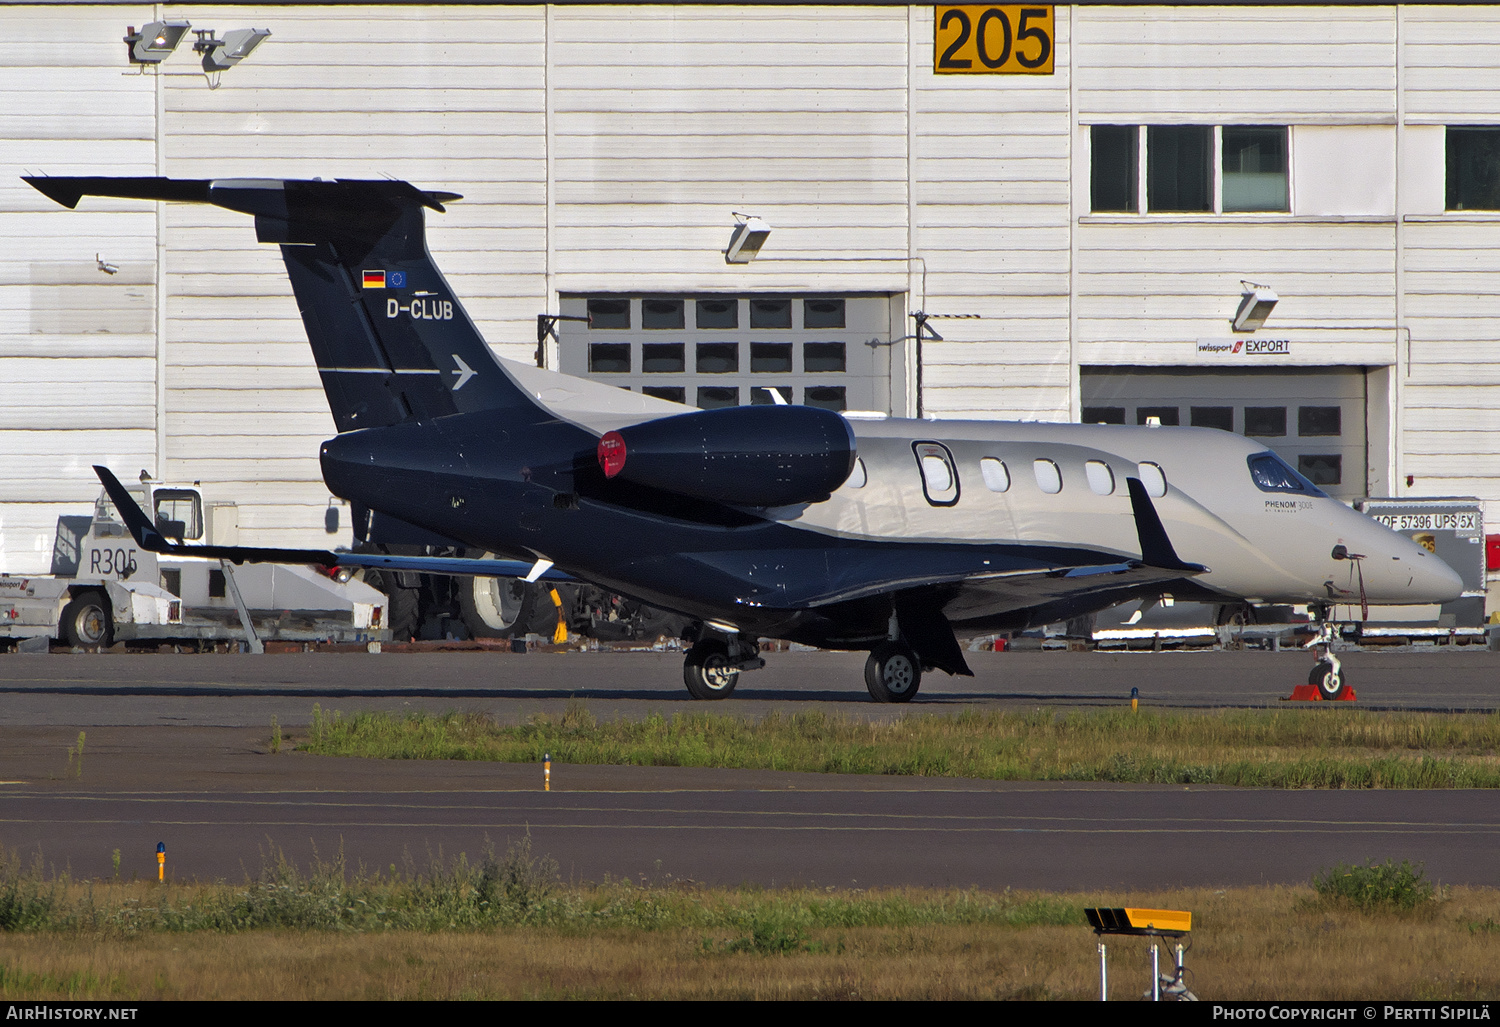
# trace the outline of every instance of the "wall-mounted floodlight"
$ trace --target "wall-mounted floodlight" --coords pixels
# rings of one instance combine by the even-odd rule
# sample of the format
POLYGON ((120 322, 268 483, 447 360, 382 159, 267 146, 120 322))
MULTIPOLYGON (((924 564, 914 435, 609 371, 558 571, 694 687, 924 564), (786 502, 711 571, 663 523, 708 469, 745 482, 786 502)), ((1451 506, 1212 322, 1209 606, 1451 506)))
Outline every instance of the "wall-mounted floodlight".
POLYGON ((1278 295, 1270 288, 1242 280, 1242 299, 1231 323, 1233 331, 1242 332, 1253 332, 1262 326, 1278 302, 1278 295))
POLYGON ((158 64, 170 56, 191 26, 189 21, 148 22, 138 34, 132 25, 123 40, 127 43, 130 62, 137 64, 158 64))
POLYGON ((760 218, 732 212, 733 216, 739 221, 734 230, 728 247, 725 252, 726 263, 737 264, 746 264, 754 259, 771 232, 770 226, 760 218))
POLYGON ((202 66, 206 73, 221 72, 235 65, 248 56, 263 40, 271 35, 271 30, 250 28, 227 31, 222 39, 215 38, 214 30, 196 31, 198 39, 194 46, 194 51, 202 55, 202 66))

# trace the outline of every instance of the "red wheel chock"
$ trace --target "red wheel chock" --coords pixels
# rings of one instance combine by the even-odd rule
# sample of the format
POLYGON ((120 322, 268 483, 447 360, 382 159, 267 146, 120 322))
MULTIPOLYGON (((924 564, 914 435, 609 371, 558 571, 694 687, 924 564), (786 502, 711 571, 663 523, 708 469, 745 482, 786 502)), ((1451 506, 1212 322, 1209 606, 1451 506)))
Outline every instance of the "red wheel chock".
MULTIPOLYGON (((1325 701, 1318 687, 1311 684, 1302 684, 1294 687, 1291 695, 1279 701, 1325 701)), ((1345 684, 1335 701, 1357 701, 1357 696, 1352 686, 1345 684)))

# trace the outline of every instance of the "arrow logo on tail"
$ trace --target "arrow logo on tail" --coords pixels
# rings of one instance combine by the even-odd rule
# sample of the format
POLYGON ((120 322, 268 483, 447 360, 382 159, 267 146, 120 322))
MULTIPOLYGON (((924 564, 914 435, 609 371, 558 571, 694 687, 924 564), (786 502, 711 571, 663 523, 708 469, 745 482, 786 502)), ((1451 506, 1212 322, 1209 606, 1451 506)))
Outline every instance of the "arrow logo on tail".
POLYGON ((452 388, 454 392, 459 390, 473 377, 478 373, 468 366, 457 353, 451 355, 457 366, 457 370, 450 372, 456 375, 457 379, 452 388))

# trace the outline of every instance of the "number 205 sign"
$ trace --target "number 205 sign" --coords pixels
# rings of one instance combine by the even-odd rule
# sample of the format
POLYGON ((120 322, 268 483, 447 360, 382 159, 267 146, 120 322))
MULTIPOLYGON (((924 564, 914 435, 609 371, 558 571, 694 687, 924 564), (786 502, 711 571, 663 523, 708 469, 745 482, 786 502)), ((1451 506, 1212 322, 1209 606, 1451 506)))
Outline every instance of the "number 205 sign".
POLYGON ((935 11, 935 74, 1052 74, 1054 70, 1054 8, 1050 6, 1004 6, 965 5, 961 6, 936 6, 935 11))

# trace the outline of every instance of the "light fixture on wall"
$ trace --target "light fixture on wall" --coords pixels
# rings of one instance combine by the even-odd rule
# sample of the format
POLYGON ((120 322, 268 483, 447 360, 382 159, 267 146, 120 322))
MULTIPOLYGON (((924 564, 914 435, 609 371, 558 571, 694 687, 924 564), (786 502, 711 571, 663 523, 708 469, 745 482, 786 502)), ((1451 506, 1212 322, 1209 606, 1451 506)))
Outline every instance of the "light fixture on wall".
POLYGON ((1262 326, 1278 302, 1278 295, 1268 287, 1242 280, 1242 298, 1238 308, 1231 322, 1232 329, 1237 332, 1253 332, 1262 326))
POLYGON ((725 252, 726 263, 735 264, 746 264, 755 258, 771 232, 770 226, 763 220, 757 217, 731 212, 738 222, 735 227, 728 246, 725 252))
POLYGON ((182 38, 191 27, 188 21, 149 22, 138 33, 133 26, 129 26, 124 41, 127 45, 130 63, 144 65, 156 65, 165 60, 173 53, 182 38))
POLYGON ((214 29, 194 31, 198 38, 193 47, 195 52, 202 55, 202 66, 206 73, 221 72, 235 65, 248 56, 263 40, 271 35, 270 29, 249 28, 227 31, 222 39, 215 38, 214 29))

